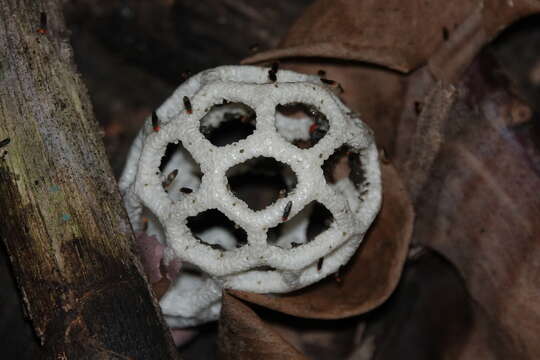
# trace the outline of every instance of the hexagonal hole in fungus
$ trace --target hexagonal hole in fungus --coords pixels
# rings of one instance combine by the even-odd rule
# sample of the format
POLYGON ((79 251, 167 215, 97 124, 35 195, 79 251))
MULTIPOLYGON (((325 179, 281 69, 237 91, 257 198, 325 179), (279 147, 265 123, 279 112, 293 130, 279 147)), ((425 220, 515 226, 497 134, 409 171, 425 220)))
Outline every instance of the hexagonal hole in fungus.
POLYGON ((311 241, 320 234, 329 229, 333 221, 333 217, 330 211, 323 205, 317 201, 313 201, 293 217, 282 223, 272 228, 268 229, 267 234, 267 242, 272 245, 287 249, 298 247, 311 241))
POLYGON ((159 168, 160 171, 156 174, 160 177, 162 184, 164 190, 173 202, 192 192, 198 190, 202 177, 202 173, 199 165, 179 141, 177 144, 169 143, 163 156, 159 168))
POLYGON ((247 243, 247 233, 217 209, 210 209, 193 216, 187 218, 187 226, 191 231, 193 236, 202 243, 207 245, 212 248, 224 251, 234 249, 242 246, 247 243))
POLYGON ((270 205, 280 198, 285 197, 296 187, 297 181, 296 175, 292 170, 289 165, 279 162, 272 158, 266 157, 256 157, 234 166, 227 170, 226 175, 230 191, 239 199, 245 202, 249 208, 255 211, 263 209, 270 205))
POLYGON ((335 150, 333 154, 323 163, 322 168, 327 183, 333 184, 342 179, 348 177, 353 183, 357 189, 360 189, 365 180, 365 176, 359 153, 352 150, 350 146, 344 145, 335 150))
POLYGON ((315 145, 325 136, 329 129, 329 122, 327 117, 314 105, 294 102, 296 103, 280 104, 276 106, 275 125, 278 133, 287 141, 300 148, 309 148, 315 145))
POLYGON ((224 103, 215 105, 210 108, 205 116, 201 118, 199 130, 214 146, 225 146, 237 142, 246 138, 253 133, 256 127, 256 114, 254 110, 248 106, 242 103, 232 103, 224 100, 224 103))

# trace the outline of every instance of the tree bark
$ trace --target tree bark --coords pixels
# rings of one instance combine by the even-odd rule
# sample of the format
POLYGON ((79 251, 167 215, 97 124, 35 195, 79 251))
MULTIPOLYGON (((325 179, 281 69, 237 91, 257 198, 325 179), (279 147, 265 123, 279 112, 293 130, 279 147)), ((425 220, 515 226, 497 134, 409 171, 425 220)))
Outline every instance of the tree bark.
POLYGON ((86 90, 73 65, 71 48, 68 43, 60 1, 5 0, 0 4, 0 142, 0 234, 4 241, 25 303, 26 312, 43 346, 43 358, 57 359, 177 359, 176 351, 134 251, 134 239, 104 149, 97 124, 94 119, 86 90))

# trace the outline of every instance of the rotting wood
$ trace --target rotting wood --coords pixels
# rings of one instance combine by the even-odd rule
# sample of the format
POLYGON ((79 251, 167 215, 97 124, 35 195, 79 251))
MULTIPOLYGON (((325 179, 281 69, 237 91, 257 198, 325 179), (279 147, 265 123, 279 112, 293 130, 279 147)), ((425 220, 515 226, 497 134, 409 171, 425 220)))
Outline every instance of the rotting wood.
POLYGON ((0 3, 0 141, 9 137, 10 142, 0 149, 0 234, 6 246, 25 304, 26 311, 43 346, 43 357, 54 359, 177 359, 176 351, 133 249, 133 235, 105 154, 98 127, 94 119, 86 90, 75 70, 59 1, 6 0, 0 3), (46 28, 43 32, 43 12, 47 19, 46 28))

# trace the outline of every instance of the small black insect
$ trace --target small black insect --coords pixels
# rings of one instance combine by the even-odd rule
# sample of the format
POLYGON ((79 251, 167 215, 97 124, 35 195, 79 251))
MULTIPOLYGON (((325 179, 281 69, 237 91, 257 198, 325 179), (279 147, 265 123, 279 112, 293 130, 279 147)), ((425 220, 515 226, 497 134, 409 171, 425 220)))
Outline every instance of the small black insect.
POLYGON ((287 220, 290 214, 292 207, 292 201, 289 201, 286 205, 283 212, 282 219, 283 222, 287 220))
POLYGON ((415 101, 414 104, 414 109, 415 113, 417 116, 421 113, 423 108, 423 104, 421 102, 417 101, 415 101))
POLYGON ((303 244, 300 243, 292 242, 291 242, 291 248, 295 248, 303 244))
POLYGON ((322 268, 323 263, 324 259, 324 257, 321 257, 318 261, 317 265, 317 269, 319 272, 322 268))
POLYGON ((279 63, 277 62, 273 62, 269 71, 268 72, 268 77, 271 82, 276 82, 277 80, 277 73, 279 69, 279 63))
POLYGON ((192 114, 192 106, 190 101, 188 97, 186 96, 184 96, 183 99, 183 103, 187 113, 190 114, 192 114))
POLYGON ((11 141, 11 140, 8 136, 8 138, 3 139, 5 140, 0 141, 0 148, 8 145, 11 141))
POLYGON ((341 85, 337 82, 336 81, 324 78, 320 78, 320 81, 323 82, 323 83, 335 88, 341 93, 345 92, 341 85))
POLYGON ((337 83, 333 80, 328 79, 324 78, 319 79, 322 80, 320 81, 328 85, 334 85, 337 83))
POLYGON ((170 172, 166 178, 162 183, 163 188, 166 188, 171 185, 171 184, 174 180, 176 177, 178 173, 178 169, 176 169, 171 172, 170 172))
POLYGON ((43 35, 47 34, 47 16, 45 12, 41 12, 40 15, 40 26, 37 31, 39 34, 43 35))
POLYGON ((272 70, 269 70, 268 75, 268 77, 271 82, 275 82, 277 81, 277 77, 275 72, 272 72, 272 70))
POLYGON ((326 71, 321 69, 317 71, 317 73, 319 77, 324 78, 326 75, 326 71))
POLYGON ((180 188, 180 190, 182 193, 189 194, 193 192, 193 190, 189 188, 185 187, 181 187, 183 188, 180 188))
POLYGON ((449 39, 449 32, 448 28, 444 27, 443 26, 442 31, 443 40, 446 41, 449 39))
POLYGON ((156 111, 153 111, 152 114, 152 126, 154 131, 157 132, 160 130, 159 118, 158 117, 156 111))
POLYGON ((308 113, 315 122, 310 126, 309 130, 310 140, 312 144, 316 144, 329 130, 329 123, 325 115, 323 114, 311 105, 308 109, 308 113))

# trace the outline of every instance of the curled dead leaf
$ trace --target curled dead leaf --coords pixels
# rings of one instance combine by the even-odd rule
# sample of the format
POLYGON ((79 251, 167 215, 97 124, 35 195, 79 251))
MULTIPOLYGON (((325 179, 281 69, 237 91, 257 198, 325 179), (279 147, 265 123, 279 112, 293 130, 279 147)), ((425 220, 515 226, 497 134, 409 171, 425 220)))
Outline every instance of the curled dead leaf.
POLYGON ((271 58, 300 57, 312 57, 335 58, 368 62, 403 72, 408 72, 420 66, 439 45, 448 38, 449 34, 474 8, 479 6, 477 1, 472 0, 452 1, 433 1, 427 2, 394 0, 382 2, 343 0, 339 1, 329 0, 316 1, 294 25, 290 30, 285 39, 277 49, 255 55, 245 61, 250 62, 266 61, 271 58), (422 31, 418 31, 421 23, 422 31))
MULTIPOLYGON (((506 358, 525 359, 538 357, 540 347, 536 338, 540 328, 540 282, 538 278, 540 249, 537 238, 539 232, 540 201, 537 195, 540 185, 540 150, 537 125, 532 121, 515 123, 513 111, 516 105, 523 106, 510 91, 506 81, 496 76, 496 66, 485 67, 489 54, 481 54, 468 69, 458 84, 458 96, 442 128, 441 136, 444 140, 422 189, 415 204, 418 216, 415 226, 415 242, 431 247, 443 254, 456 266, 463 277, 469 293, 476 303, 475 308, 484 323, 475 323, 474 335, 481 330, 500 340, 486 347, 498 354, 507 354, 506 358)), ((473 341, 462 356, 466 358, 476 358, 473 341)))
POLYGON ((254 63, 281 58, 329 58, 360 61, 378 65, 402 72, 407 73, 425 64, 440 47, 448 49, 443 56, 438 57, 434 68, 449 72, 455 71, 453 64, 468 63, 462 56, 467 53, 473 54, 506 26, 520 18, 540 10, 538 2, 523 0, 513 0, 509 1, 489 0, 424 1, 416 0, 407 1, 391 0, 382 2, 347 0, 319 0, 307 9, 303 15, 292 27, 278 48, 265 52, 259 53, 244 60, 245 63, 254 63), (465 50, 463 41, 453 41, 454 33, 461 39, 466 38, 471 45, 465 50))

